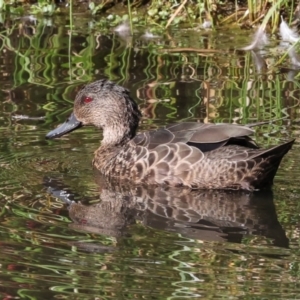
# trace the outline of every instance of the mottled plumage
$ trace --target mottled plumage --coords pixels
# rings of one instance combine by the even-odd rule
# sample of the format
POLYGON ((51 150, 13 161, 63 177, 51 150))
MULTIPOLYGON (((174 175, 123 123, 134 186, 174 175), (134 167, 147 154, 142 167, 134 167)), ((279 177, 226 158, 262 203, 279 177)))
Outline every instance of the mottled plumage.
POLYGON ((74 104, 74 112, 66 122, 56 129, 47 134, 47 138, 55 138, 73 130, 82 125, 92 125, 103 129, 103 139, 99 148, 95 153, 93 164, 105 176, 131 181, 137 184, 169 185, 178 187, 187 186, 196 189, 240 189, 249 190, 260 189, 271 185, 282 158, 290 149, 294 141, 290 141, 281 145, 268 149, 260 149, 250 137, 253 131, 249 126, 244 126, 228 124, 207 124, 187 122, 169 125, 160 129, 146 132, 136 135, 137 126, 141 115, 136 104, 126 89, 106 80, 100 80, 86 86, 77 94, 74 104))
MULTIPOLYGON (((245 234, 264 236, 273 241, 274 245, 288 247, 288 240, 282 227, 278 221, 271 190, 248 193, 240 191, 194 190, 187 188, 170 188, 170 187, 118 184, 100 175, 96 171, 95 178, 100 195, 99 200, 97 193, 86 198, 81 195, 76 194, 58 178, 45 178, 44 184, 50 194, 68 204, 69 215, 73 222, 68 225, 76 230, 117 237, 123 236, 131 233, 132 225, 139 221, 144 225, 162 230, 167 230, 178 233, 183 237, 204 240, 222 241, 227 240, 236 242, 241 240, 245 234), (80 203, 71 200, 75 199, 82 199, 80 203), (88 204, 91 200, 92 204, 88 204)), ((91 249, 91 243, 78 242, 78 245, 87 249, 91 249)), ((95 247, 102 251, 104 246, 98 243, 95 247)))

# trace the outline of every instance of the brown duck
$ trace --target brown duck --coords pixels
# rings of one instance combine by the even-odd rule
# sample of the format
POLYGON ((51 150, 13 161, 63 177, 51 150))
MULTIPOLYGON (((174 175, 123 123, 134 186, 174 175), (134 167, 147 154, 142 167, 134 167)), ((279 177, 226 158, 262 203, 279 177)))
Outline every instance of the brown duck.
POLYGON ((129 180, 135 184, 168 185, 178 187, 185 186, 195 189, 234 189, 255 190, 267 187, 271 185, 282 158, 290 149, 294 140, 285 143, 268 149, 260 149, 250 137, 253 132, 251 125, 247 126, 228 124, 208 124, 188 122, 173 124, 160 129, 146 132, 135 135, 141 115, 137 105, 130 96, 128 90, 107 80, 99 80, 85 86, 76 96, 74 104, 74 111, 66 122, 47 134, 48 139, 56 138, 84 125, 92 125, 103 129, 103 139, 100 147, 96 150, 93 165, 103 174, 108 177, 123 180, 129 180))

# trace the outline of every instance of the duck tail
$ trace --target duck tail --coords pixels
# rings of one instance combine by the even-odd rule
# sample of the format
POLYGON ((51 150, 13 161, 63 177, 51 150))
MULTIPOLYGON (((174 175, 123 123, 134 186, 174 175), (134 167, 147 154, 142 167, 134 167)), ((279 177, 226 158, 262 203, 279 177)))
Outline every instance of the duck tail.
POLYGON ((295 140, 294 139, 287 142, 277 146, 275 146, 269 149, 264 150, 264 151, 257 154, 256 158, 264 159, 263 160, 263 165, 264 169, 263 176, 260 176, 260 178, 257 178, 257 181, 255 185, 256 189, 262 189, 273 184, 273 180, 280 164, 282 159, 286 153, 290 150, 295 140))

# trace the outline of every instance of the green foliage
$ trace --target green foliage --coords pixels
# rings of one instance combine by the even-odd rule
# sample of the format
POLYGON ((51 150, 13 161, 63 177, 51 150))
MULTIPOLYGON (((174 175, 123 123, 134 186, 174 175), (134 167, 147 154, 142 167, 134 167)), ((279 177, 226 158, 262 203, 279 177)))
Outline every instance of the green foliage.
MULTIPOLYGON (((124 15, 127 13, 131 31, 133 31, 132 24, 136 23, 140 25, 150 24, 156 26, 167 27, 171 25, 174 26, 179 24, 188 23, 193 26, 201 25, 205 20, 211 22, 213 27, 233 23, 243 27, 256 26, 258 23, 269 24, 274 32, 278 25, 281 13, 288 17, 292 21, 294 12, 299 8, 294 7, 294 1, 280 0, 272 5, 267 1, 250 0, 241 3, 231 0, 222 1, 198 0, 191 1, 163 0, 154 0, 147 4, 140 1, 131 1, 127 0, 127 8, 120 8, 117 4, 118 1, 100 1, 82 2, 86 8, 84 12, 88 12, 93 17, 99 19, 97 15, 101 15, 100 19, 110 16, 107 20, 113 19, 122 22, 124 15)), ((35 3, 20 2, 16 2, 12 0, 0 0, 0 11, 5 12, 10 12, 14 14, 37 14, 50 15, 67 12, 68 9, 72 12, 71 18, 74 19, 73 9, 77 12, 78 0, 70 1, 68 8, 66 8, 56 7, 53 0, 39 0, 35 3)))
POLYGON ((95 2, 90 2, 88 7, 89 7, 90 10, 92 15, 94 15, 101 11, 103 9, 104 5, 102 3, 98 5, 95 4, 95 2))
POLYGON ((0 0, 0 12, 12 13, 13 14, 21 15, 26 11, 24 6, 19 5, 15 6, 15 1, 11 0, 0 0))
MULTIPOLYGON (((46 142, 44 136, 47 131, 65 120, 71 110, 75 93, 81 85, 99 78, 108 78, 129 88, 143 113, 140 131, 179 121, 234 122, 242 124, 275 119, 286 118, 258 128, 255 137, 260 144, 267 145, 277 144, 280 140, 299 135, 299 82, 293 79, 298 70, 286 70, 287 61, 276 67, 280 54, 267 49, 263 52, 269 63, 267 70, 257 71, 250 52, 236 50, 249 42, 248 32, 237 29, 210 31, 200 31, 196 29, 164 30, 157 26, 154 36, 144 36, 145 31, 153 30, 154 26, 136 27, 132 35, 123 35, 113 31, 112 27, 130 18, 146 22, 136 14, 132 6, 132 14, 119 15, 110 11, 103 17, 75 17, 70 12, 70 20, 55 14, 52 18, 39 18, 34 21, 28 18, 2 18, 0 37, 0 115, 0 166, 0 189, 1 279, 6 293, 3 297, 30 299, 145 299, 242 298, 293 298, 297 293, 300 275, 299 230, 300 215, 299 186, 299 142, 284 160, 275 181, 274 198, 278 218, 290 240, 290 249, 271 246, 272 240, 259 234, 264 229, 253 223, 258 233, 244 232, 241 243, 224 242, 222 233, 219 241, 207 241, 196 236, 201 224, 184 227, 185 214, 169 232, 164 227, 174 223, 150 212, 128 228, 128 234, 117 239, 97 231, 84 231, 84 226, 76 227, 63 203, 49 195, 43 183, 46 176, 59 174, 69 186, 79 194, 76 200, 90 199, 99 202, 99 189, 94 182, 90 161, 99 142, 99 132, 88 128, 57 141, 46 142), (17 120, 12 117, 20 114, 45 118, 42 120, 17 120), (185 233, 188 229, 192 235, 189 239, 185 233), (148 222, 153 215, 155 222, 148 222), (158 228, 153 228, 151 224, 157 224, 158 228)), ((212 239, 219 230, 210 221, 204 224, 204 235, 212 239)), ((140 200, 137 202, 142 206, 154 207, 140 200)), ((238 221, 236 214, 230 210, 230 216, 238 221)), ((246 203, 249 208, 261 203, 246 203)), ((223 211, 225 201, 221 201, 219 208, 223 211)), ((275 221, 266 217, 266 225, 275 221)), ((215 212, 209 204, 206 211, 215 212)), ((225 214, 222 223, 229 224, 225 214)), ((203 208, 200 202, 194 205, 203 208)), ((169 216, 174 211, 167 209, 169 216)), ((195 214, 194 219, 203 216, 195 214)))
POLYGON ((51 0, 38 0, 38 2, 30 7, 30 12, 34 14, 38 14, 40 13, 44 15, 52 15, 55 11, 55 7, 56 9, 54 2, 51 0))
POLYGON ((0 11, 6 10, 6 5, 4 1, 5 0, 0 0, 0 11))

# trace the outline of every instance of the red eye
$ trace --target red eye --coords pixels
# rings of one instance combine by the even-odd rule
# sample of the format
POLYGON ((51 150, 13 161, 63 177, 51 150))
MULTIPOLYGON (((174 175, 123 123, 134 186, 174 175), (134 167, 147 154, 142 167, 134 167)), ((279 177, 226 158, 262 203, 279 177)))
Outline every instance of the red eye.
POLYGON ((90 97, 86 96, 86 98, 85 96, 83 102, 85 103, 89 103, 93 101, 94 100, 90 97))

